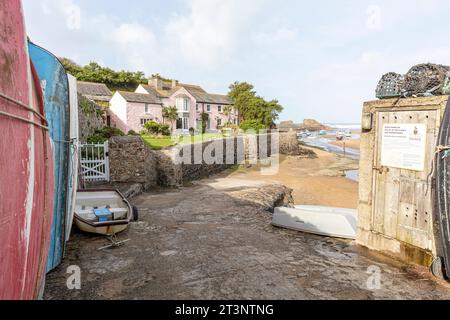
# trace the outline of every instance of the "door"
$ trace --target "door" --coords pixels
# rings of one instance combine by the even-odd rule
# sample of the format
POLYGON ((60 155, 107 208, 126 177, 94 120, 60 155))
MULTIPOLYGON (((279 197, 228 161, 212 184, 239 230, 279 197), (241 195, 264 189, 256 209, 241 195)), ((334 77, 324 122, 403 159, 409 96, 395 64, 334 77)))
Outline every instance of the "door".
POLYGON ((432 191, 430 174, 432 170, 432 164, 434 157, 438 132, 439 110, 425 110, 423 111, 389 111, 377 113, 378 125, 376 135, 376 145, 374 164, 374 184, 372 226, 373 231, 377 232, 417 247, 428 250, 432 250, 433 237, 432 226, 432 191), (398 134, 407 137, 404 144, 396 135, 398 134), (395 133, 392 136, 390 130, 395 133))

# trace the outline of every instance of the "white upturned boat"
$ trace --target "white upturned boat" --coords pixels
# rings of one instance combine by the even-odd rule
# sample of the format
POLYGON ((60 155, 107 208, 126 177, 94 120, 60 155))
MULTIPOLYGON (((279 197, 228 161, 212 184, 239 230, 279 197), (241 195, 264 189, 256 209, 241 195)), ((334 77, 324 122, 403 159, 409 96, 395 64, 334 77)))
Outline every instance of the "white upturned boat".
POLYGON ((78 109, 77 82, 76 78, 69 74, 68 73, 69 89, 70 121, 70 158, 69 167, 68 190, 68 199, 66 222, 66 229, 65 234, 66 238, 66 242, 69 241, 74 218, 74 214, 77 190, 78 188, 78 177, 79 161, 78 157, 79 139, 79 122, 78 109))
POLYGON ((116 190, 80 190, 77 194, 75 209, 75 224, 80 230, 85 232, 109 236, 117 234, 127 229, 131 221, 138 219, 137 212, 120 192, 116 190))
POLYGON ((355 240, 356 238, 357 226, 357 210, 349 209, 314 206, 297 206, 293 208, 280 207, 275 209, 272 224, 275 226, 318 235, 355 240))

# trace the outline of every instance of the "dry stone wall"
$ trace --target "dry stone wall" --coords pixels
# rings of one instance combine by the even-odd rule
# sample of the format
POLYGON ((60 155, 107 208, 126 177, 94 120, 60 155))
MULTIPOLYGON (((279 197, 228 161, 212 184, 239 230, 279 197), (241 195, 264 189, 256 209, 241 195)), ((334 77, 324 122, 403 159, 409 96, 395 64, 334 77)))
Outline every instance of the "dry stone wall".
POLYGON ((299 144, 297 138, 295 134, 282 134, 278 143, 278 135, 242 136, 180 146, 165 150, 155 151, 148 148, 141 137, 129 136, 111 138, 109 142, 109 150, 111 181, 118 183, 142 183, 146 189, 156 186, 167 187, 178 187, 187 182, 204 178, 223 171, 236 165, 247 164, 254 164, 258 161, 266 161, 270 165, 269 161, 273 159, 272 155, 277 157, 279 148, 282 153, 292 154, 298 152, 299 144))
POLYGON ((79 94, 78 93, 78 97, 79 107, 78 109, 79 113, 79 135, 81 143, 86 143, 89 136, 91 136, 97 129, 101 129, 104 125, 104 121, 101 115, 102 111, 101 107, 79 94))
POLYGON ((157 185, 156 162, 155 156, 147 147, 141 137, 129 136, 122 137, 114 137, 109 140, 110 177, 112 183, 142 183, 146 189, 157 185))

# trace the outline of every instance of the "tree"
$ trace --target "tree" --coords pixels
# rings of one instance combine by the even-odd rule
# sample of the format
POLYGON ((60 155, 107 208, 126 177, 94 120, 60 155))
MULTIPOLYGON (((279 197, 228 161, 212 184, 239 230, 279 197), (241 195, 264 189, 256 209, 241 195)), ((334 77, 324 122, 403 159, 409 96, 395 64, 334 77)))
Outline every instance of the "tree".
POLYGON ((226 106, 225 108, 224 106, 223 112, 224 114, 227 118, 227 124, 231 124, 231 115, 233 111, 233 107, 231 106, 226 106))
POLYGON ((207 125, 209 121, 209 114, 205 112, 202 112, 201 116, 202 124, 202 134, 205 134, 206 132, 207 125))
POLYGON ((173 131, 173 126, 176 121, 177 121, 178 117, 178 109, 174 106, 171 106, 163 108, 163 119, 167 119, 170 121, 171 125, 171 131, 173 131))
POLYGON ((230 90, 228 95, 234 100, 234 106, 239 112, 242 121, 255 121, 267 128, 271 127, 279 117, 279 114, 284 110, 277 100, 266 101, 265 99, 257 95, 253 85, 245 82, 236 82, 229 87, 230 90))
POLYGON ((73 75, 77 80, 100 83, 107 85, 112 91, 117 90, 134 90, 139 84, 143 84, 147 82, 147 80, 144 73, 139 71, 138 72, 120 71, 115 71, 109 68, 102 67, 97 62, 90 62, 89 64, 82 67, 71 60, 66 58, 60 58, 61 63, 63 64, 67 72, 73 75))

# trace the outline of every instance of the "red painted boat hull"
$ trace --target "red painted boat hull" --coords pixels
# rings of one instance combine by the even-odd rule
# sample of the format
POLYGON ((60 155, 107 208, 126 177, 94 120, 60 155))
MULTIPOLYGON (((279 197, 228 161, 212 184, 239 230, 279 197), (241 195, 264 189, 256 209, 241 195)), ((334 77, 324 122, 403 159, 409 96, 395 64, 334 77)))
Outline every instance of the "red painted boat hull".
POLYGON ((0 5, 0 177, 0 300, 36 299, 42 294, 51 231, 53 200, 53 165, 52 148, 44 115, 42 91, 37 75, 29 59, 23 15, 20 0, 1 0, 0 5))

